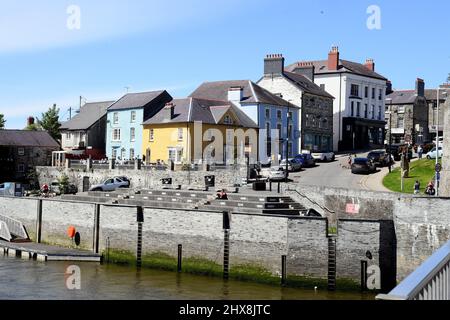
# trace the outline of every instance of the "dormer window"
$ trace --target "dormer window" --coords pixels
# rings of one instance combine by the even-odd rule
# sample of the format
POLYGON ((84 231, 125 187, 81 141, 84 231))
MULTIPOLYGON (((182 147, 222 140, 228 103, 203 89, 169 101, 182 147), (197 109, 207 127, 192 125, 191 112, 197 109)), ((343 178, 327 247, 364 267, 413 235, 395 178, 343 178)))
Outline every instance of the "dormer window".
POLYGON ((232 118, 228 115, 226 116, 225 116, 224 120, 224 124, 228 125, 232 125, 233 123, 233 122, 232 118))

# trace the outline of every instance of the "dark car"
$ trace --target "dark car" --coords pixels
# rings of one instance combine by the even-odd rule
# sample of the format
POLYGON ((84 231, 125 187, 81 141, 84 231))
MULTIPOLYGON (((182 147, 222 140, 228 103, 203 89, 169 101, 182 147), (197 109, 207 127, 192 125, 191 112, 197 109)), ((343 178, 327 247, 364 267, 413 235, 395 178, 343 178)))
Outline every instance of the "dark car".
POLYGON ((368 154, 367 158, 373 161, 376 165, 381 167, 390 165, 389 164, 390 160, 389 154, 384 151, 373 151, 368 154))
POLYGON ((376 167, 372 160, 371 160, 367 158, 355 158, 351 166, 351 172, 354 174, 368 174, 376 172, 376 167))
POLYGON ((298 155, 294 158, 302 163, 302 167, 313 167, 316 165, 316 161, 311 154, 300 154, 298 155))

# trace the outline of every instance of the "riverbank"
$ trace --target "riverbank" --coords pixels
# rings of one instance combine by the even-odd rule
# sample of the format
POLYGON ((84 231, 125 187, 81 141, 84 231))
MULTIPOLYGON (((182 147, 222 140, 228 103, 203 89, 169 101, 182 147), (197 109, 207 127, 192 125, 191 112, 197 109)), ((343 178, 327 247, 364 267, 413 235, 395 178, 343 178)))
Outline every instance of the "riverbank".
MULTIPOLYGON (((268 270, 260 266, 248 264, 230 266, 229 278, 236 281, 250 282, 274 286, 281 286, 281 276, 275 276, 268 270)), ((218 278, 223 278, 223 266, 211 260, 199 257, 191 257, 182 260, 182 273, 218 278)), ((171 256, 160 252, 146 255, 142 257, 142 268, 178 272, 178 259, 171 256)), ((318 278, 292 275, 287 274, 286 282, 283 286, 287 287, 314 290, 314 288, 322 290, 327 290, 327 280, 318 278)), ((114 264, 136 268, 136 258, 133 252, 114 250, 109 252, 104 251, 103 255, 107 264, 114 264)), ((360 292, 361 288, 359 283, 350 279, 341 279, 336 280, 337 291, 360 292)))

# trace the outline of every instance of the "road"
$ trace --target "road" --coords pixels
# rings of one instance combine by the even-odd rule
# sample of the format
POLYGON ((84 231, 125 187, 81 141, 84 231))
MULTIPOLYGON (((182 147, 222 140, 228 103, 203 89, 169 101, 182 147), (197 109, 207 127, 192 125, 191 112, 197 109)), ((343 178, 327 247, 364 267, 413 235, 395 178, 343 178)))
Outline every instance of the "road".
MULTIPOLYGON (((302 185, 323 186, 342 188, 361 190, 382 191, 389 191, 382 184, 383 177, 387 174, 388 168, 379 168, 377 173, 369 175, 360 175, 352 174, 350 168, 348 168, 348 155, 344 155, 342 156, 337 156, 335 162, 322 163, 318 163, 316 167, 312 168, 306 168, 300 172, 290 173, 290 177, 294 182, 302 185)), ((358 157, 366 156, 367 153, 363 154, 357 154, 358 157)))

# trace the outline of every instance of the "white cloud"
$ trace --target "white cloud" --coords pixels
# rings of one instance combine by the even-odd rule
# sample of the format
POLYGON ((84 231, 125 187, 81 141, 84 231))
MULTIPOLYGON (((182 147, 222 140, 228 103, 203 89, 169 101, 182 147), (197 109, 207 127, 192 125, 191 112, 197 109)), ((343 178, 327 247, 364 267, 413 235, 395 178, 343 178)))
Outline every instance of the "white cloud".
MULTIPOLYGON (((63 46, 74 45, 141 32, 156 32, 165 29, 175 28, 186 23, 197 24, 222 16, 234 8, 241 8, 245 6, 238 0, 191 0, 187 1, 181 0, 98 0, 94 1, 80 0, 42 0, 38 1, 30 0, 2 0, 0 11, 0 53, 44 49, 63 46), (67 20, 74 16, 66 12, 70 6, 78 6, 80 10, 80 29, 70 30, 67 26, 67 20)), ((245 5, 257 1, 249 0, 245 5)))

